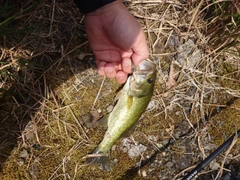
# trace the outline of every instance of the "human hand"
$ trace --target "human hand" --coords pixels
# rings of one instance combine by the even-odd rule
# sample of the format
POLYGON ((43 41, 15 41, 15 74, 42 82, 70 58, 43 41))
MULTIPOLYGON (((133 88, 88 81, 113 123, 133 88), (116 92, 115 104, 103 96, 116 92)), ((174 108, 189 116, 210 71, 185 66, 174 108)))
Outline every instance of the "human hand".
POLYGON ((115 78, 121 84, 125 82, 129 73, 133 72, 132 71, 131 59, 136 66, 143 60, 149 56, 149 52, 145 36, 143 30, 140 25, 123 4, 121 0, 117 0, 100 8, 93 12, 86 14, 85 19, 85 24, 88 40, 91 47, 96 57, 96 62, 99 75, 105 75, 109 78, 115 78))

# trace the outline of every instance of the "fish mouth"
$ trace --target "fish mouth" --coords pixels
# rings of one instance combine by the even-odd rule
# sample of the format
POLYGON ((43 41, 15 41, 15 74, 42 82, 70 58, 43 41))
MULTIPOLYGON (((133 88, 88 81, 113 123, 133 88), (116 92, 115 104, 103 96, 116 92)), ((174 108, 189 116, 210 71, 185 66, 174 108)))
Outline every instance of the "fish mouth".
POLYGON ((145 80, 146 78, 147 77, 154 73, 156 69, 156 65, 152 62, 147 60, 144 60, 139 63, 139 64, 135 69, 134 67, 132 78, 133 76, 131 83, 134 81, 137 81, 137 85, 139 81, 140 82, 141 82, 145 80))
POLYGON ((150 72, 155 71, 156 67, 156 65, 152 62, 148 60, 144 60, 140 62, 136 68, 136 72, 150 72))
POLYGON ((143 83, 146 82, 146 79, 154 74, 156 70, 156 66, 153 62, 146 60, 142 60, 144 61, 140 62, 138 66, 134 68, 133 69, 133 73, 130 79, 129 86, 130 92, 129 90, 129 95, 132 95, 133 92, 136 92, 133 94, 140 94, 140 92, 142 92, 145 90, 142 87, 143 83), (139 93, 137 93, 138 91, 139 93))

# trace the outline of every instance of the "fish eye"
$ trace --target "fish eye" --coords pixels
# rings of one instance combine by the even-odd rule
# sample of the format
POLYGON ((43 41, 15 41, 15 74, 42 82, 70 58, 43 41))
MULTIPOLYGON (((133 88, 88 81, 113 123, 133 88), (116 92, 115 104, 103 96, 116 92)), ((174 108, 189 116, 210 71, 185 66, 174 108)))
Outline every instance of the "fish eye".
POLYGON ((150 84, 153 82, 153 79, 151 78, 146 81, 150 84))

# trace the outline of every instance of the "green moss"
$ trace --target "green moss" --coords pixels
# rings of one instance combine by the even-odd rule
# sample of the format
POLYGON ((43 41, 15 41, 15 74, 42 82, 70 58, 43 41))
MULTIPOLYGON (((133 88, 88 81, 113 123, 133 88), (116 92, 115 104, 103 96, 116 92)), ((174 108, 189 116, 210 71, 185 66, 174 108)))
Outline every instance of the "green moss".
POLYGON ((239 106, 240 108, 240 99, 237 99, 233 104, 226 108, 222 110, 214 116, 211 120, 212 125, 210 129, 210 133, 214 138, 215 143, 218 145, 222 144, 226 139, 232 135, 239 129, 240 119, 240 111, 239 106))

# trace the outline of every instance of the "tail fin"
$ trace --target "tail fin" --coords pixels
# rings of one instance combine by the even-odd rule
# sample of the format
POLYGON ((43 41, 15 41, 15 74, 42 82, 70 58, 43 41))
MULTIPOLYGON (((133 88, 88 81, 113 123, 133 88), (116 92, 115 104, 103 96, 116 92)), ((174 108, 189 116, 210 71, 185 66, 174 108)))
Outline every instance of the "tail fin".
POLYGON ((110 168, 110 159, 108 154, 105 154, 100 151, 101 150, 95 149, 89 156, 88 154, 88 158, 86 160, 87 163, 93 163, 98 164, 101 170, 105 170, 108 171, 112 170, 110 168))

